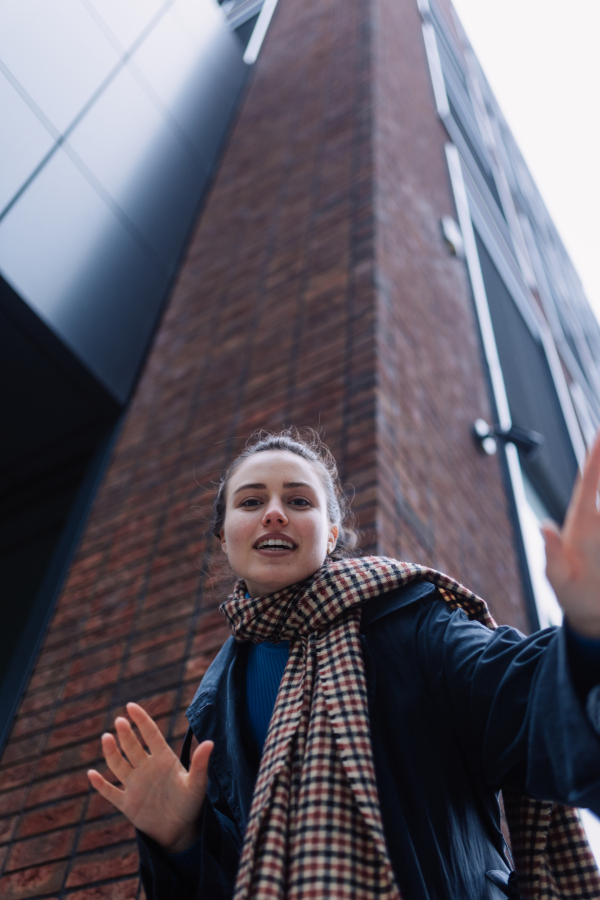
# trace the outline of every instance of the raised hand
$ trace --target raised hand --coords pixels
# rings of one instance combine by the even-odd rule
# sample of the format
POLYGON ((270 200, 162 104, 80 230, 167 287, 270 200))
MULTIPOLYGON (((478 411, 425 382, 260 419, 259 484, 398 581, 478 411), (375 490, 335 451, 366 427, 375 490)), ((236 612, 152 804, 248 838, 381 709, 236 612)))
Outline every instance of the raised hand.
POLYGON ((585 636, 600 639, 600 514, 597 500, 600 478, 600 431, 587 460, 583 473, 577 480, 562 529, 552 522, 545 522, 541 529, 546 543, 547 575, 568 620, 570 625, 578 632, 585 636))
POLYGON ((96 770, 88 770, 88 777, 94 788, 121 811, 139 830, 155 840, 167 851, 175 853, 186 850, 198 837, 197 823, 206 792, 208 763, 213 743, 206 740, 195 749, 188 773, 166 742, 155 722, 137 703, 127 703, 127 711, 138 728, 149 751, 144 748, 135 734, 128 719, 121 717, 115 718, 115 726, 121 748, 126 757, 121 753, 112 734, 102 734, 102 749, 108 767, 123 785, 123 790, 110 783, 96 770))

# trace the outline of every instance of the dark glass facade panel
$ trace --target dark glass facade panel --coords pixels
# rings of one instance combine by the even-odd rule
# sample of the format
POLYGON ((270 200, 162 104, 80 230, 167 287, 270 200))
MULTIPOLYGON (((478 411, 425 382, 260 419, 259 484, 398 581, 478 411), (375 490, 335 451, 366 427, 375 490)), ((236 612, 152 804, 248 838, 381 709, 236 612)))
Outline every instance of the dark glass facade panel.
POLYGON ((4 50, 47 115, 58 123, 57 115, 43 98, 46 87, 66 105, 62 126, 95 96, 64 142, 38 171, 0 223, 0 269, 7 280, 121 404, 128 398, 204 191, 247 72, 241 46, 215 0, 177 0, 160 8, 165 13, 150 19, 158 7, 134 3, 124 16, 120 36, 127 43, 135 33, 145 35, 129 61, 119 60, 113 46, 120 6, 103 3, 103 13, 112 23, 109 37, 105 20, 98 18, 101 3, 90 12, 80 0, 56 0, 51 16, 62 18, 63 39, 54 43, 56 22, 48 26, 44 42, 40 31, 49 15, 43 3, 44 13, 29 28, 23 10, 33 10, 30 0, 25 0, 10 20, 5 6, 0 9, 0 57, 4 50), (20 54, 7 49, 7 33, 21 44, 20 54), (72 78, 79 84, 75 93, 62 83, 72 78), (36 86, 39 72, 46 78, 43 89, 36 86), (110 70, 112 78, 100 84, 110 70))
POLYGON ((231 113, 232 104, 246 75, 247 68, 243 62, 241 44, 225 23, 220 8, 208 0, 203 3, 180 0, 169 11, 135 54, 132 61, 132 69, 155 95, 172 117, 175 125, 190 142, 203 165, 211 167, 231 113))
POLYGON ((119 417, 134 384, 170 286, 247 73, 238 36, 231 31, 216 0, 55 0, 50 4, 21 0, 0 5, 0 59, 9 73, 0 90, 7 146, 1 150, 0 201, 14 200, 0 220, 0 386, 4 440, 0 448, 0 575, 3 627, 0 637, 0 747, 10 724, 94 493, 119 417))
POLYGON ((0 445, 0 571, 2 627, 0 634, 0 744, 10 721, 68 560, 77 524, 78 502, 89 500, 90 492, 85 490, 88 475, 117 419, 119 407, 1 278, 0 283, 0 404, 2 411, 2 441, 0 445))
POLYGON ((557 521, 563 521, 577 471, 577 462, 543 347, 534 337, 522 317, 480 236, 476 235, 478 251, 513 423, 523 428, 535 430, 545 436, 545 444, 538 458, 533 462, 521 457, 522 466, 546 507, 557 521))
POLYGON ((198 203, 198 192, 190 187, 204 182, 208 172, 171 125, 167 116, 159 110, 128 68, 124 67, 70 136, 68 142, 89 171, 143 237, 156 257, 170 272, 176 263, 198 203))
POLYGON ((4 219, 0 227, 0 266, 12 287, 44 320, 120 403, 125 401, 151 334, 169 282, 168 274, 128 226, 94 189, 63 149, 59 149, 4 219))
POLYGON ((0 214, 53 146, 54 139, 6 77, 0 71, 0 107, 3 125, 0 134, 0 214))
POLYGON ((63 133, 80 112, 103 81, 119 63, 119 55, 80 0, 53 0, 47 3, 36 0, 12 0, 1 4, 0 58, 59 133, 63 133))

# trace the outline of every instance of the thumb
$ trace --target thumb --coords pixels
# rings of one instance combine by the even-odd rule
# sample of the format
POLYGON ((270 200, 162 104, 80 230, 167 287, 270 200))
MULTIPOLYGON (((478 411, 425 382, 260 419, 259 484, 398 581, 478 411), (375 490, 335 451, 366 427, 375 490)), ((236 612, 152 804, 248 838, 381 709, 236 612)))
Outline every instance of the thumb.
POLYGON ((192 790, 203 797, 206 789, 208 778, 208 762, 214 746, 213 741, 203 741, 196 749, 191 759, 189 774, 189 784, 192 790))

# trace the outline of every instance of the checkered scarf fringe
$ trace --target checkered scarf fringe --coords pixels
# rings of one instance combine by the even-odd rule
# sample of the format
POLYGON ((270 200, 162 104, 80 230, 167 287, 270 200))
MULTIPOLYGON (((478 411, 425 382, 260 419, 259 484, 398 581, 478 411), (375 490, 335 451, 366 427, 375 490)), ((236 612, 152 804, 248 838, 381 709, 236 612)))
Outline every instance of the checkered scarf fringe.
MULTIPOLYGON (((449 577, 430 568, 379 557, 362 557, 327 563, 308 580, 265 597, 247 598, 243 580, 221 607, 238 641, 290 641, 290 656, 283 675, 263 751, 239 865, 233 900, 380 900, 401 900, 386 846, 378 798, 369 727, 366 682, 359 635, 362 603, 417 579, 432 582, 452 609, 461 608, 470 617, 493 629, 496 625, 483 600, 449 577)), ((503 795, 522 900, 600 899, 600 877, 576 811, 557 804, 539 802, 506 788, 503 795)))

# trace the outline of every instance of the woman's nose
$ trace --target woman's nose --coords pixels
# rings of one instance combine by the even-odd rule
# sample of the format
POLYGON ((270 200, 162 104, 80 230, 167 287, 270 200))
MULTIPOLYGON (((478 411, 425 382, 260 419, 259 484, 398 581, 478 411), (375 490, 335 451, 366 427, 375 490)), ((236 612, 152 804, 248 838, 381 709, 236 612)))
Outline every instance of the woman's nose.
POLYGON ((274 504, 267 507, 263 516, 262 521, 262 525, 276 524, 280 525, 287 524, 287 517, 283 508, 283 507, 278 504, 274 504))

